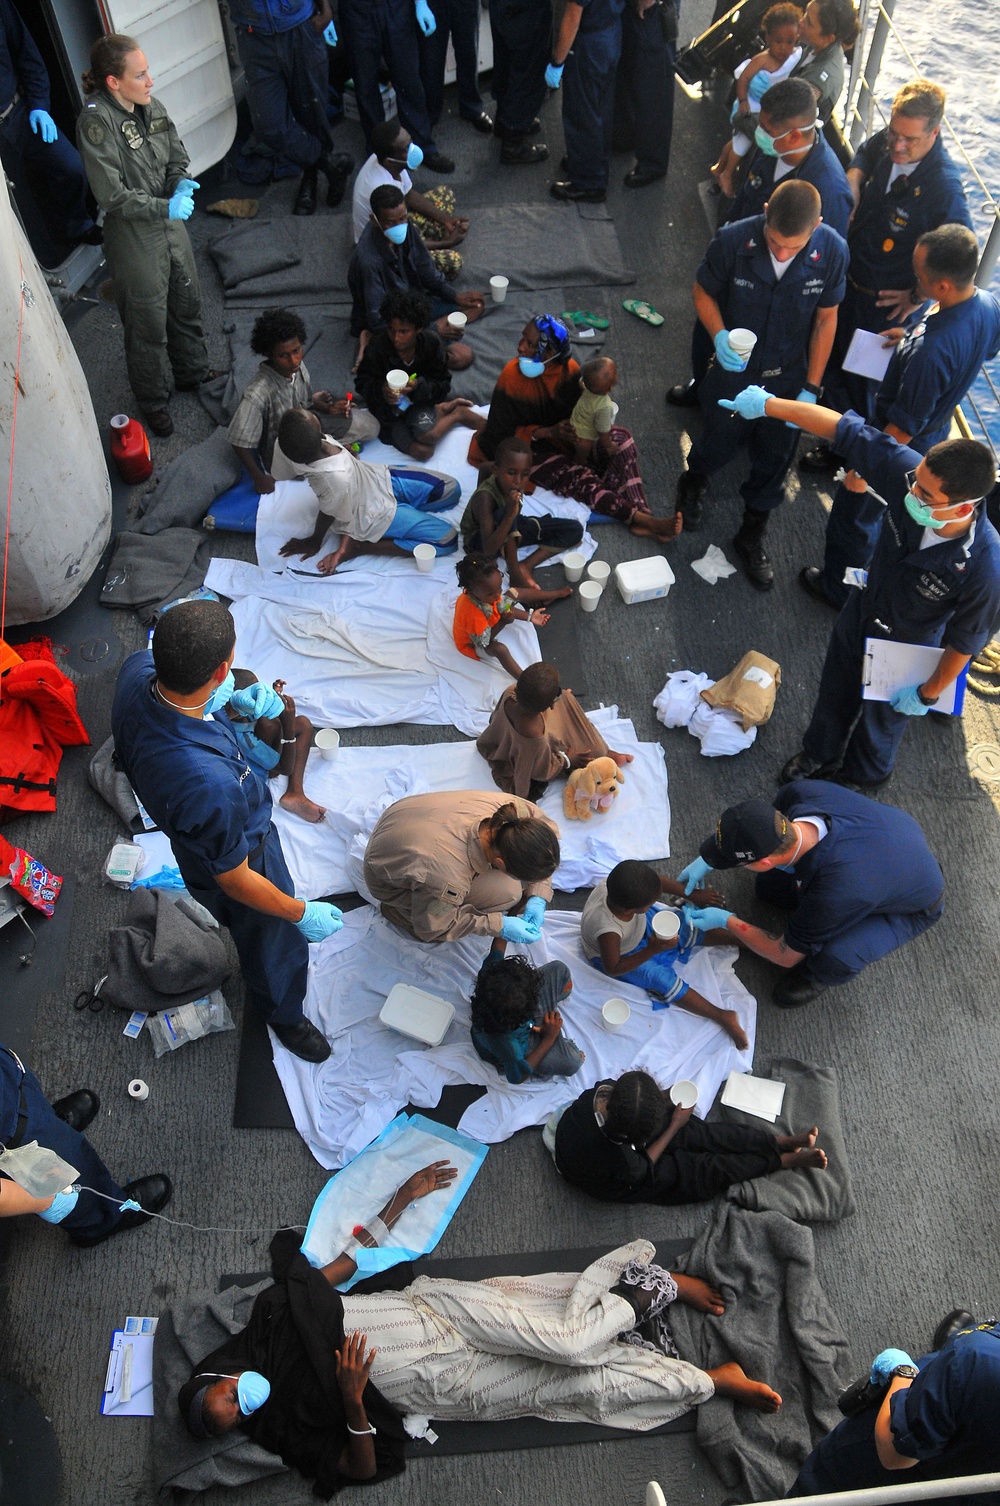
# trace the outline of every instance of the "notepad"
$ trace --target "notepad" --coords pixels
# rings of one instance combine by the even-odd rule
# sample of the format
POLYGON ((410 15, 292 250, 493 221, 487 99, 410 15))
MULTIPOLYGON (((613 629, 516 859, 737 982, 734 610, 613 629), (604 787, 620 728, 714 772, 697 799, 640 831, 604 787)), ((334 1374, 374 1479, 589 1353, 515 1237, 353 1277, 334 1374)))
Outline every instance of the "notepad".
POLYGON ((876 333, 860 328, 855 331, 842 363, 843 370, 880 382, 883 378, 896 346, 886 346, 884 333, 876 333))
POLYGON ((100 1410, 103 1416, 152 1416, 154 1412, 153 1399, 153 1333, 131 1332, 127 1334, 120 1329, 113 1334, 100 1410))
MULTIPOLYGON (((879 638, 866 638, 863 662, 863 699, 886 702, 900 689, 925 683, 937 667, 944 651, 942 648, 891 641, 879 638)), ((932 709, 960 716, 963 707, 967 674, 967 665, 954 682, 943 691, 932 709)))
POLYGON ((723 1105, 745 1112, 774 1123, 781 1111, 785 1090, 784 1082, 759 1078, 753 1075, 732 1071, 724 1084, 721 1100, 723 1105))

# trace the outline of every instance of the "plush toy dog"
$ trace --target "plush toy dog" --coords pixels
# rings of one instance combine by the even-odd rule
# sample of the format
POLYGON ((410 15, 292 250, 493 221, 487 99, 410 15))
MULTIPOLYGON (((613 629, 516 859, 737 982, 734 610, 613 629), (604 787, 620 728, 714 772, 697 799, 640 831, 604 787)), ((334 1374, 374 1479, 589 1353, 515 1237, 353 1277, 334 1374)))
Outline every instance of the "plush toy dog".
POLYGON ((625 778, 616 762, 611 757, 600 757, 590 761, 585 767, 571 772, 564 790, 564 813, 567 819, 589 821, 594 813, 605 814, 611 807, 625 778))

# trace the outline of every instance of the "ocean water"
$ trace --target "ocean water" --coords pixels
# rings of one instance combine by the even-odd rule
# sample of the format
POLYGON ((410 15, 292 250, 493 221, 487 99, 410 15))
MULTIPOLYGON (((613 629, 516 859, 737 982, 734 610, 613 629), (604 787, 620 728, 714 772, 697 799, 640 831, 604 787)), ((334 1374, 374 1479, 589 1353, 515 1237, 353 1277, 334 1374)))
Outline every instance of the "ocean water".
MULTIPOLYGON (((938 83, 947 90, 947 121, 958 137, 989 193, 1000 202, 1000 0, 896 0, 892 20, 921 75, 938 83)), ((966 418, 979 438, 983 427, 1000 453, 1000 403, 993 388, 1000 392, 1000 360, 990 363, 989 372, 993 387, 984 375, 976 381, 965 407, 966 418)), ((946 128, 942 132, 946 147, 961 169, 975 230, 984 245, 995 216, 989 200, 946 128)), ((875 94, 886 115, 896 89, 914 76, 914 70, 895 38, 890 33, 875 94)), ((991 281, 991 291, 1000 297, 1000 266, 991 281)), ((882 121, 876 116, 872 129, 879 129, 882 121)))

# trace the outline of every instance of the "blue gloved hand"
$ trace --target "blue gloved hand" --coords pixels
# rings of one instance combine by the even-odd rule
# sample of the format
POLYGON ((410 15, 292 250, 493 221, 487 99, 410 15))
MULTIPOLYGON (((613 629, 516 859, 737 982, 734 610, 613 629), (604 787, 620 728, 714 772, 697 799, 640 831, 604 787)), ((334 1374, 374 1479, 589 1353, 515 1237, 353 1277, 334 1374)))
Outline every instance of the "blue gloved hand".
POLYGON ((275 718, 280 716, 285 708, 282 696, 271 687, 261 682, 257 682, 244 689, 235 691, 230 698, 229 705, 241 716, 253 717, 255 721, 262 717, 275 718))
POLYGON ((714 338, 715 353, 720 365, 726 370, 732 372, 738 372, 745 369, 745 358, 738 353, 730 343, 728 330, 721 329, 714 338))
POLYGON ((545 69, 545 82, 548 88, 555 90, 560 87, 565 65, 556 65, 550 62, 545 69))
POLYGON ((29 114, 29 123, 34 134, 41 134, 43 142, 47 144, 53 143, 58 138, 58 131, 55 123, 50 114, 45 109, 34 109, 29 114))
POLYGON ((701 933, 715 928, 726 929, 728 920, 734 913, 718 907, 708 907, 700 908, 689 906, 684 909, 685 918, 701 933))
POLYGON ((533 896, 528 899, 523 912, 523 918, 531 924, 537 926, 540 930, 543 925, 547 907, 547 902, 540 896, 533 896))
POLYGON ((685 883, 685 895, 690 895, 700 882, 712 872, 711 866, 698 855, 678 874, 678 880, 685 883))
POLYGON ((918 687, 914 685, 902 688, 894 693, 890 699, 890 706, 898 713, 909 716, 925 716, 932 708, 921 700, 918 694, 918 687))
POLYGON ((61 1223, 75 1207, 79 1196, 80 1188, 74 1185, 66 1190, 58 1192, 47 1209, 38 1211, 38 1216, 47 1222, 54 1224, 61 1223))
MULTIPOLYGON (((797 395, 795 401, 803 403, 809 403, 814 405, 818 402, 816 394, 804 387, 797 395)), ((789 421, 785 426, 797 430, 799 426, 789 421)))
POLYGON ((335 934, 343 927, 342 911, 334 905, 321 901, 306 901, 304 914, 299 921, 294 923, 296 927, 309 943, 314 943, 322 941, 335 934))
POLYGON ((322 34, 324 40, 329 47, 334 48, 338 45, 338 36, 334 22, 332 18, 324 29, 322 34))
POLYGON ((772 395, 761 387, 752 385, 739 392, 734 400, 718 399, 719 406, 735 412, 742 418, 749 420, 759 419, 765 417, 765 404, 772 395))
POLYGON ((183 194, 188 197, 193 197, 194 192, 201 187, 198 181, 187 178, 183 178, 178 182, 175 192, 183 194))
POLYGON ((169 200, 168 207, 168 219, 186 221, 194 212, 194 199, 178 189, 169 200))
POLYGON ((898 1348, 889 1348, 878 1354, 873 1362, 870 1374, 870 1382, 875 1384, 888 1382, 894 1370, 901 1365, 914 1365, 914 1361, 908 1353, 898 1348))
POLYGON ((417 22, 424 36, 429 37, 433 35, 436 30, 437 24, 436 19, 426 0, 415 0, 415 12, 417 22))
POLYGON ((532 944, 541 939, 542 932, 541 925, 529 919, 525 916, 503 916, 500 934, 505 941, 527 944, 532 944))

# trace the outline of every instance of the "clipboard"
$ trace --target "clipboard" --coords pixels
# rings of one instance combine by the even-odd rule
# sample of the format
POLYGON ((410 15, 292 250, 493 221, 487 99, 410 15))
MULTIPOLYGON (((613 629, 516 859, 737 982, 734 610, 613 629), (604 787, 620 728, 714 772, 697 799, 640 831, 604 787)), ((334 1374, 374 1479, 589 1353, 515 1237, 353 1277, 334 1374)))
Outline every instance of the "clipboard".
POLYGON ((154 1415, 153 1394, 153 1351, 154 1335, 150 1333, 126 1333, 117 1329, 112 1337, 106 1375, 99 1409, 102 1416, 150 1416, 154 1415))
MULTIPOLYGON (((866 638, 862 671, 863 699, 888 702, 898 690, 916 684, 923 684, 936 669, 944 652, 942 648, 891 641, 879 638, 866 638)), ((968 665, 952 684, 946 688, 932 709, 957 716, 961 715, 964 702, 968 665)))

